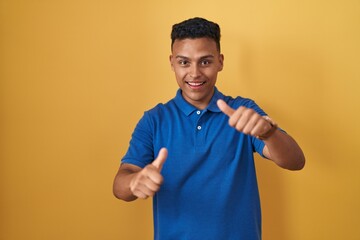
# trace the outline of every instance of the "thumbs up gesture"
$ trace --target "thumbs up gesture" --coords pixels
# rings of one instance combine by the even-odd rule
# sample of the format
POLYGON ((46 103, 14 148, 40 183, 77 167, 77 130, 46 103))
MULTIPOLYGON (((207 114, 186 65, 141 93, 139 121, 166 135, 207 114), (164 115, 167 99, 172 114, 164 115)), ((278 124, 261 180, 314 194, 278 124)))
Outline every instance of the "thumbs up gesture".
POLYGON ((154 196, 156 192, 158 192, 163 182, 163 177, 160 172, 167 158, 168 153, 166 148, 162 148, 159 153, 156 159, 150 164, 145 167, 140 171, 136 173, 130 182, 130 189, 133 195, 139 198, 146 199, 146 198, 154 196))
POLYGON ((237 109, 232 108, 223 100, 219 99, 217 102, 219 109, 229 117, 229 125, 235 128, 237 131, 257 137, 261 137, 268 134, 273 127, 268 121, 254 110, 250 108, 248 108, 241 106, 237 109))

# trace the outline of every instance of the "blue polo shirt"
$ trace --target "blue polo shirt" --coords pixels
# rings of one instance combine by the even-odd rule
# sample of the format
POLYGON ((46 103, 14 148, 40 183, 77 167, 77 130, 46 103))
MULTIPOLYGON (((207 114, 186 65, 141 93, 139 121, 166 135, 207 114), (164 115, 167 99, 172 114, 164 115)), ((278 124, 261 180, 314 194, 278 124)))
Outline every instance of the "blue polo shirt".
POLYGON ((255 151, 262 155, 264 145, 263 141, 251 136, 243 134, 229 126, 227 116, 219 110, 216 103, 218 99, 222 99, 235 109, 241 106, 252 108, 262 115, 266 115, 252 100, 240 97, 234 98, 224 95, 215 88, 214 94, 207 108, 200 111, 183 99, 180 88, 175 98, 164 104, 159 104, 151 110, 146 111, 134 130, 128 151, 121 162, 143 167, 152 162, 162 147, 166 147, 168 151, 168 157, 161 172, 164 178, 164 182, 160 190, 153 198, 154 231, 155 239, 166 240, 174 239, 179 240, 220 240, 236 240, 240 239, 249 240, 261 240, 261 216, 260 203, 253 155, 255 151))

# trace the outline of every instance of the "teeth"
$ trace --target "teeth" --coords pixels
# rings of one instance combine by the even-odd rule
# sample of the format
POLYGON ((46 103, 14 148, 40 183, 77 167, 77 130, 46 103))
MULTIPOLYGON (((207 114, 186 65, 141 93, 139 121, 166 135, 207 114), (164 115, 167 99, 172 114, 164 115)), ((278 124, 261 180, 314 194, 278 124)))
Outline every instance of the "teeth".
POLYGON ((204 82, 200 83, 188 82, 189 85, 194 86, 200 86, 200 85, 204 84, 204 82))

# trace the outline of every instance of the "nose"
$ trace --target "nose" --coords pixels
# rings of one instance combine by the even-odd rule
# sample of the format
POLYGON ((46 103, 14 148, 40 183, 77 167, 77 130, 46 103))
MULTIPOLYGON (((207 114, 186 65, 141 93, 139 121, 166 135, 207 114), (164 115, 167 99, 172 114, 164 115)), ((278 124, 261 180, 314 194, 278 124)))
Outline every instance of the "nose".
POLYGON ((197 64, 193 64, 190 68, 190 72, 189 73, 190 77, 195 79, 196 78, 197 78, 201 75, 199 67, 197 64))

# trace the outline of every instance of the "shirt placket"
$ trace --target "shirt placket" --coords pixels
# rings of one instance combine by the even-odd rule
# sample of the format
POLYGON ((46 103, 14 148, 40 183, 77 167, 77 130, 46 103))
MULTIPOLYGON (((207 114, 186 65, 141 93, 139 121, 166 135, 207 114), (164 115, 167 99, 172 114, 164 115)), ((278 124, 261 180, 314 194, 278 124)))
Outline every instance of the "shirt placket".
POLYGON ((197 120, 195 126, 195 149, 196 151, 200 151, 203 149, 205 149, 205 139, 206 127, 206 123, 204 119, 204 114, 206 114, 206 112, 198 110, 196 112, 197 120))

